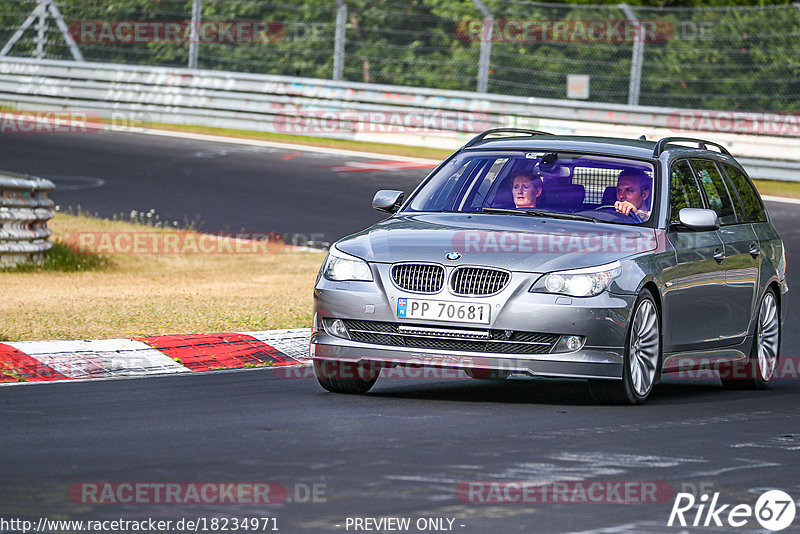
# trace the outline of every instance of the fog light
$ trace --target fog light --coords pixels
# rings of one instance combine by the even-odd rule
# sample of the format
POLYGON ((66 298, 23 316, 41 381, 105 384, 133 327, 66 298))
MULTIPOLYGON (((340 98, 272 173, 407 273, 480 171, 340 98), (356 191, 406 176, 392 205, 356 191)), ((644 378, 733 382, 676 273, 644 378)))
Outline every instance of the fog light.
POLYGON ((566 341, 566 346, 568 350, 573 351, 577 350, 582 347, 582 343, 581 339, 577 336, 569 336, 566 341))
POLYGON ((334 336, 343 338, 350 339, 348 330, 344 323, 341 319, 337 319, 330 323, 330 333, 334 336))
POLYGON ((585 343, 585 337, 572 335, 568 336, 564 335, 558 341, 552 351, 554 353, 572 352, 582 349, 585 343))

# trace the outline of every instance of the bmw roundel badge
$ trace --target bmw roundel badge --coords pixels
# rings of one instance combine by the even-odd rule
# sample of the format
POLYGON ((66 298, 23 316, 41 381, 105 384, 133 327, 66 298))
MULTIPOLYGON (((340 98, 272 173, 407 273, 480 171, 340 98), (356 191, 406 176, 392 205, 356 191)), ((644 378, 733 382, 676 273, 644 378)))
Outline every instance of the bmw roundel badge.
POLYGON ((455 252, 450 252, 446 255, 446 259, 454 261, 457 260, 461 258, 461 254, 460 253, 453 251, 455 252))

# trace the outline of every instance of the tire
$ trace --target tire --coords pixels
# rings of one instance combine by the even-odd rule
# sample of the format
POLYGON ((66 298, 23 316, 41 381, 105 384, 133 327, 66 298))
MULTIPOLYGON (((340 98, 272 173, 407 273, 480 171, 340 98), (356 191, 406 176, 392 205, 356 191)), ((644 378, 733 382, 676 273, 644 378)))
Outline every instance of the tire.
POLYGON ((746 361, 723 364, 719 366, 720 379, 725 389, 742 390, 759 390, 768 388, 778 364, 781 335, 781 328, 779 316, 779 306, 773 289, 769 289, 762 298, 759 305, 753 341, 749 357, 746 361))
POLYGON ((351 362, 343 362, 332 360, 320 360, 315 359, 313 363, 316 378, 321 386, 328 391, 335 393, 350 393, 360 394, 368 392, 379 378, 380 368, 374 369, 351 362))
POLYGON ((643 290, 635 301, 626 338, 626 344, 623 362, 623 373, 622 380, 589 380, 589 387, 592 398, 596 403, 611 404, 626 404, 633 405, 645 402, 660 379, 662 354, 661 318, 654 298, 648 290, 643 290))

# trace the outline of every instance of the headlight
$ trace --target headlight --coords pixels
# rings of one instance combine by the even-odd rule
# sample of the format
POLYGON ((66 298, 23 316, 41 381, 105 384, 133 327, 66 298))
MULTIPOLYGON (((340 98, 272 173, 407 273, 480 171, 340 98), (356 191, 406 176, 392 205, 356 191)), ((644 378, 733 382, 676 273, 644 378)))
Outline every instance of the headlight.
POLYGON ((367 263, 360 259, 337 250, 334 245, 330 250, 323 266, 323 276, 328 279, 334 281, 373 281, 372 273, 367 263))
POLYGON ((608 288, 612 280, 620 276, 622 270, 619 260, 612 263, 590 268, 550 273, 539 278, 528 291, 568 295, 578 297, 585 297, 598 295, 608 288))

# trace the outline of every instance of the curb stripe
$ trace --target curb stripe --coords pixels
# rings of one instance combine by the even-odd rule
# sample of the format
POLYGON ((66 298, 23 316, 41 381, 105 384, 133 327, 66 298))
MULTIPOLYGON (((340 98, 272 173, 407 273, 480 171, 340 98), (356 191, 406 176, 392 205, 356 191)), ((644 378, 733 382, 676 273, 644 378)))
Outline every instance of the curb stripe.
POLYGON ((240 334, 251 336, 256 339, 274 348, 283 354, 300 361, 297 363, 307 362, 309 359, 309 345, 311 330, 310 328, 300 328, 296 329, 276 330, 262 331, 240 332, 240 334))
POLYGON ((39 381, 63 380, 69 378, 47 365, 39 361, 27 354, 10 345, 0 344, 0 382, 39 381))
POLYGON ((74 378, 78 379, 186 372, 186 369, 163 354, 138 341, 127 339, 109 339, 105 340, 30 341, 8 342, 7 344, 54 369, 65 378, 74 378))
POLYGON ((261 366, 277 366, 298 364, 296 360, 250 335, 234 333, 180 335, 158 336, 137 339, 161 352, 192 371, 202 371, 261 366))

